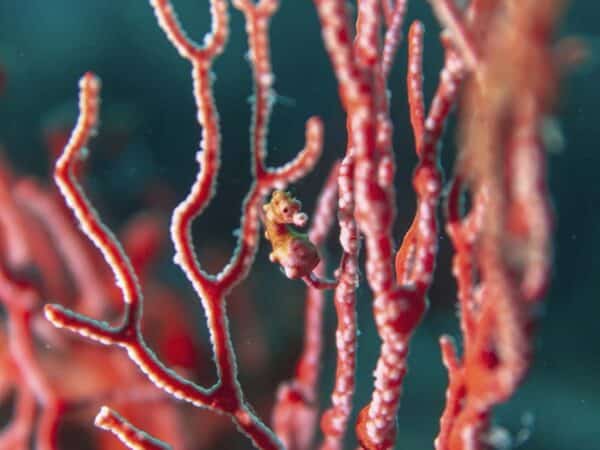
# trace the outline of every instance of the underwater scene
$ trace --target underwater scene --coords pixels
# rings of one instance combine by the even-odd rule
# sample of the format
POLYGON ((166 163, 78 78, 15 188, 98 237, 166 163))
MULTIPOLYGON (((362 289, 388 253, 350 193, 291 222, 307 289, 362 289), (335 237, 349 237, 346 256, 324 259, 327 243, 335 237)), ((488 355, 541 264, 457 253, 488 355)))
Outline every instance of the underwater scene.
POLYGON ((600 125, 600 5, 586 0, 217 0, 80 1, 0 0, 0 450, 219 449, 600 450, 600 211, 600 125))

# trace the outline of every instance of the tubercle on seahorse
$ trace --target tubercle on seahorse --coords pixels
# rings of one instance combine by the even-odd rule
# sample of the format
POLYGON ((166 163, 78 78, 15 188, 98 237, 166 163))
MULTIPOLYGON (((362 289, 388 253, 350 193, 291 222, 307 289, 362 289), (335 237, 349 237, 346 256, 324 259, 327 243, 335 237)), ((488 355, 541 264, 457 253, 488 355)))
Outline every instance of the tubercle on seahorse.
POLYGON ((306 213, 301 212, 301 202, 295 198, 288 192, 280 190, 275 190, 272 195, 270 201, 264 205, 262 218, 266 229, 265 238, 271 243, 272 249, 269 258, 271 262, 280 264, 289 279, 301 279, 308 285, 317 289, 333 289, 337 284, 337 280, 324 280, 317 277, 313 271, 320 261, 320 257, 317 248, 309 239, 307 234, 296 230, 291 226, 304 227, 309 219, 306 213))

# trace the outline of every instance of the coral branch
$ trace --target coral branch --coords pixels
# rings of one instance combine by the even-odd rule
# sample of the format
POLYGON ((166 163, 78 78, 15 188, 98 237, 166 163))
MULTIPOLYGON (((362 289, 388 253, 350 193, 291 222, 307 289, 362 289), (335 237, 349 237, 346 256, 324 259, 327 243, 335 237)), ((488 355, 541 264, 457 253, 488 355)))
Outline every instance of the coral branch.
MULTIPOLYGON (((388 22, 388 27, 385 33, 381 61, 381 70, 384 78, 387 78, 391 70, 395 53, 401 42, 402 38, 402 27, 406 11, 408 0, 397 0, 392 11, 391 9, 389 13, 390 18, 385 20, 388 22)), ((385 0, 383 3, 386 4, 385 0)))
POLYGON ((550 250, 550 231, 552 224, 547 198, 539 132, 544 109, 551 103, 556 73, 551 69, 548 39, 562 2, 549 2, 546 8, 539 9, 534 1, 522 1, 517 9, 510 3, 479 1, 470 9, 469 23, 478 35, 483 32, 480 22, 471 23, 476 16, 487 24, 486 38, 482 40, 477 76, 469 79, 464 97, 461 126, 461 150, 448 201, 448 231, 456 251, 452 269, 457 281, 465 353, 460 362, 446 339, 441 342, 450 382, 447 393, 447 404, 442 417, 440 433, 436 442, 436 450, 483 449, 493 407, 511 397, 527 371, 531 357, 530 339, 533 311, 530 303, 539 301, 547 286, 550 250), (471 194, 472 209, 463 218, 460 202, 463 189, 471 194), (526 75, 522 70, 506 70, 507 64, 514 68, 529 68, 526 75))
POLYGON ((131 424, 125 419, 110 408, 103 406, 95 418, 95 425, 103 429, 112 433, 128 447, 133 450, 171 450, 170 446, 149 435, 131 424))
POLYGON ((191 62, 198 121, 202 128, 202 145, 197 157, 200 169, 188 195, 174 211, 171 228, 171 235, 176 249, 175 262, 180 265, 201 299, 206 315, 217 368, 218 382, 208 390, 184 379, 163 365, 147 347, 139 330, 142 304, 142 298, 137 279, 129 261, 114 237, 102 223, 84 195, 73 175, 72 168, 75 157, 84 148, 97 120, 99 81, 91 74, 84 75, 80 87, 80 117, 66 148, 56 165, 56 178, 62 193, 88 236, 101 250, 105 259, 114 272, 125 303, 124 320, 119 326, 113 327, 54 305, 46 306, 46 316, 57 326, 64 327, 106 344, 115 344, 125 348, 129 356, 155 385, 176 397, 198 406, 208 407, 228 414, 239 428, 260 448, 278 448, 279 444, 274 436, 251 411, 245 402, 238 382, 236 362, 225 312, 225 295, 245 277, 254 259, 258 244, 259 212, 265 195, 275 186, 282 186, 301 177, 314 166, 321 152, 322 128, 319 119, 313 118, 307 122, 307 140, 305 149, 291 162, 279 168, 264 168, 264 144, 270 109, 269 98, 272 79, 268 48, 268 19, 275 12, 276 2, 267 0, 257 4, 241 1, 235 3, 246 15, 255 80, 255 95, 260 98, 254 110, 251 145, 256 179, 246 197, 243 207, 240 240, 231 260, 218 275, 210 275, 201 268, 191 241, 191 224, 205 209, 213 196, 220 164, 220 140, 218 115, 214 103, 210 77, 211 63, 222 51, 227 38, 228 26, 226 3, 218 0, 211 1, 213 28, 201 48, 188 38, 177 20, 170 1, 151 1, 160 25, 180 54, 191 62))
POLYGON ((480 59, 475 43, 474 38, 461 17, 461 13, 457 7, 454 0, 429 0, 441 24, 449 30, 452 40, 459 50, 462 58, 469 69, 475 71, 481 66, 480 59))
POLYGON ((0 444, 7 448, 16 443, 24 443, 27 436, 23 436, 23 427, 31 425, 33 412, 32 395, 40 406, 40 414, 35 441, 36 449, 41 450, 56 450, 58 421, 62 413, 63 401, 51 385, 43 369, 40 365, 35 350, 35 344, 30 325, 33 306, 39 302, 39 295, 32 287, 16 282, 7 271, 3 264, 0 264, 0 300, 6 309, 9 341, 9 349, 12 360, 18 371, 18 376, 22 378, 23 387, 18 394, 17 415, 13 428, 3 435, 0 444))
MULTIPOLYGON (((272 415, 274 430, 287 449, 308 450, 312 446, 317 427, 318 409, 318 381, 323 343, 322 332, 322 319, 325 297, 324 290, 308 286, 305 303, 304 343, 302 353, 296 366, 294 378, 281 384, 277 391, 276 401, 272 415)), ((339 163, 336 163, 331 170, 319 197, 311 226, 308 235, 310 240, 318 249, 322 248, 335 218, 333 213, 338 191, 337 186, 339 163)), ((324 277, 327 260, 323 259, 314 271, 318 277, 324 277)))
POLYGON ((182 378, 165 367, 148 348, 144 342, 139 327, 143 299, 137 278, 126 255, 114 236, 101 221, 84 194, 72 172, 76 159, 86 145, 91 133, 95 128, 98 116, 99 94, 100 81, 93 74, 87 73, 80 82, 80 115, 69 141, 56 165, 55 178, 65 200, 81 224, 83 230, 94 244, 98 247, 115 275, 117 284, 121 288, 125 307, 123 319, 118 326, 112 327, 107 324, 73 312, 59 305, 46 305, 44 309, 46 318, 56 326, 65 328, 106 345, 119 345, 126 349, 130 357, 138 366, 158 387, 193 404, 207 406, 212 404, 213 394, 182 378))
MULTIPOLYGON (((96 212, 83 193, 74 176, 73 171, 74 165, 79 158, 83 157, 83 153, 90 137, 95 131, 98 119, 100 80, 91 73, 86 73, 80 81, 80 97, 79 102, 80 114, 76 125, 62 154, 56 162, 55 171, 55 181, 67 204, 72 210, 86 235, 98 248, 114 273, 117 285, 120 287, 125 305, 124 319, 120 329, 132 331, 139 326, 140 304, 142 295, 138 280, 128 259, 123 250, 112 233, 101 221, 96 212)), ((56 309, 53 314, 60 316, 60 312, 56 309)), ((49 307, 48 312, 53 308, 49 307)))
POLYGON ((358 264, 359 244, 358 231, 354 216, 353 174, 354 168, 352 155, 348 154, 341 163, 338 179, 338 219, 340 226, 340 241, 344 254, 339 276, 339 282, 334 293, 334 302, 337 318, 336 341, 337 359, 334 389, 331 395, 332 406, 323 413, 321 424, 324 440, 321 446, 322 450, 342 449, 348 420, 352 411, 352 398, 355 388, 356 355, 357 345, 356 292, 358 284, 358 277, 359 271, 358 264))
POLYGON ((408 37, 408 64, 407 87, 410 117, 413 131, 416 149, 420 153, 423 145, 422 141, 424 132, 425 111, 423 95, 423 71, 422 67, 423 59, 423 41, 424 27, 421 22, 416 21, 411 24, 408 37))

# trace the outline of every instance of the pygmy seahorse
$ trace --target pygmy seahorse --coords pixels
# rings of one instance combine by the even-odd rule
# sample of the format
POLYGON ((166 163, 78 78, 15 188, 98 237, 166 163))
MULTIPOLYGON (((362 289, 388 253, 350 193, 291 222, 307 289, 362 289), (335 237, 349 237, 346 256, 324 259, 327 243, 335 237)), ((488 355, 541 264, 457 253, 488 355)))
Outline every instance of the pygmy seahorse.
POLYGON ((271 200, 263 206, 263 213, 262 218, 266 229, 265 237, 271 244, 272 250, 269 256, 270 261, 281 265, 287 277, 291 279, 301 278, 310 286, 320 289, 329 289, 335 287, 337 281, 319 279, 313 272, 314 268, 318 265, 320 258, 317 248, 309 239, 307 234, 295 230, 290 224, 300 227, 305 226, 308 220, 306 213, 301 212, 301 202, 293 197, 290 193, 280 190, 275 190, 272 195, 271 200))

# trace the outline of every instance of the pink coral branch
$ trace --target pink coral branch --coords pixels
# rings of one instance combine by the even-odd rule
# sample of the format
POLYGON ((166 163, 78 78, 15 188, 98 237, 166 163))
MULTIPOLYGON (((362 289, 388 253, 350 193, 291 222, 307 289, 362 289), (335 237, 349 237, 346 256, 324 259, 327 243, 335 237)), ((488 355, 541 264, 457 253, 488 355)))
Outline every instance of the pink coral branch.
MULTIPOLYGON (((388 77, 391 70, 396 51, 402 40, 402 28, 406 11, 408 0, 397 0, 395 6, 388 12, 389 18, 385 20, 388 22, 388 27, 385 33, 384 38, 381 60, 381 70, 384 78, 388 77)), ((383 4, 389 4, 385 0, 383 4)))
POLYGON ((424 27, 421 22, 416 21, 411 24, 408 37, 408 63, 407 88, 410 116, 415 142, 415 147, 419 153, 422 148, 422 143, 424 131, 425 111, 423 93, 423 71, 422 67, 423 59, 423 41, 424 27))
POLYGON ((13 441, 21 435, 21 427, 31 423, 31 394, 40 406, 40 414, 35 441, 36 450, 56 450, 58 422, 63 410, 63 401, 51 385, 43 369, 39 364, 30 325, 33 306, 40 300, 36 291, 29 286, 20 284, 13 279, 3 266, 0 269, 0 298, 8 313, 8 334, 10 355, 23 382, 24 388, 19 389, 19 397, 17 411, 16 424, 11 433, 4 435, 2 444, 13 441))
POLYGON ((348 154, 341 163, 338 179, 338 219, 340 226, 340 241, 344 254, 339 276, 339 281, 334 293, 334 303, 337 317, 336 342, 337 355, 335 381, 333 391, 331 395, 332 406, 323 413, 321 423, 324 439, 321 446, 321 450, 333 450, 342 448, 349 418, 352 411, 352 399, 355 388, 356 354, 357 344, 356 290, 359 282, 358 254, 360 249, 358 231, 354 216, 354 203, 353 180, 354 165, 352 154, 348 154))
POLYGON ((199 122, 202 127, 202 144, 196 158, 202 167, 187 197, 174 211, 171 232, 176 251, 175 261, 180 265, 201 299, 206 312, 217 368, 218 382, 208 390, 184 379, 164 366, 146 346, 139 330, 142 300, 139 284, 129 261, 114 237, 102 223, 83 193, 72 173, 72 166, 76 157, 86 144, 97 120, 99 81, 92 74, 86 74, 81 81, 80 116, 70 140, 56 166, 56 180, 66 201, 73 210, 85 233, 98 246, 107 262, 114 272, 125 303, 124 319, 121 325, 112 327, 55 305, 46 306, 46 317, 57 326, 67 328, 106 344, 116 344, 126 349, 129 356, 154 384, 173 395, 196 405, 212 408, 229 414, 239 428, 260 448, 277 448, 279 444, 273 435, 251 411, 245 402, 237 378, 237 369, 224 307, 226 294, 245 277, 254 259, 258 242, 258 213, 266 193, 275 186, 284 185, 304 175, 316 162, 321 150, 322 126, 316 117, 307 122, 307 145, 295 160, 280 168, 267 169, 262 166, 263 143, 269 112, 268 102, 270 69, 267 34, 268 19, 274 11, 276 2, 264 1, 256 5, 245 1, 236 3, 247 16, 249 37, 255 66, 255 88, 262 99, 254 110, 252 153, 256 162, 256 178, 244 202, 241 228, 242 234, 237 249, 228 265, 216 276, 206 273, 201 267, 191 242, 191 223, 207 206, 213 195, 220 163, 220 146, 219 123, 212 95, 210 72, 212 61, 223 50, 228 32, 226 3, 218 0, 212 0, 213 31, 205 40, 205 47, 200 47, 191 41, 180 27, 170 2, 157 0, 152 3, 160 25, 181 55, 192 63, 194 90, 199 122))
MULTIPOLYGON (((303 350, 296 366, 294 378, 285 382, 278 388, 276 400, 272 415, 274 430, 287 449, 308 450, 312 446, 317 427, 318 411, 318 382, 323 342, 322 318, 325 295, 323 290, 309 285, 306 296, 303 350)), ((334 210, 338 191, 337 187, 339 168, 339 163, 336 163, 331 170, 319 196, 308 235, 310 240, 318 249, 322 248, 335 219, 334 210)), ((317 276, 321 278, 325 275, 326 260, 324 257, 315 270, 317 276)))
POLYGON ((379 2, 376 0, 363 0, 357 3, 358 11, 356 25, 356 35, 354 43, 355 56, 358 65, 364 68, 374 66, 379 62, 380 58, 378 50, 381 21, 379 10, 379 2))
POLYGON ((144 343, 139 330, 139 321, 141 316, 142 296, 139 284, 127 257, 113 235, 102 223, 72 174, 73 165, 77 157, 85 146, 96 125, 98 110, 99 81, 93 74, 87 73, 80 82, 80 105, 81 113, 68 145, 57 163, 55 178, 65 199, 80 222, 83 230, 100 249, 115 274, 118 284, 122 291, 125 305, 124 317, 120 325, 115 327, 75 313, 58 305, 46 305, 45 310, 46 317, 57 327, 63 327, 106 345, 116 344, 124 347, 135 362, 156 384, 165 390, 196 404, 210 404, 211 394, 190 382, 185 381, 162 365, 144 343))
MULTIPOLYGON (((123 322, 120 328, 131 332, 138 326, 140 305, 142 294, 137 278, 126 255, 112 233, 101 221, 93 207, 86 198, 73 173, 74 165, 78 159, 84 157, 85 147, 90 137, 95 131, 98 118, 100 81, 92 73, 88 73, 80 80, 80 115, 67 145, 56 163, 55 170, 55 181, 68 206, 72 209, 84 232, 98 248, 113 271, 118 285, 121 290, 126 307, 123 322)), ((49 306, 47 312, 53 309, 49 306)))
POLYGON ((137 428, 113 410, 103 405, 95 419, 95 425, 114 434, 124 444, 129 448, 133 450, 170 450, 171 447, 137 428))
POLYGON ((57 197, 55 193, 49 193, 43 190, 42 186, 31 179, 27 179, 20 182, 16 187, 15 196, 26 205, 29 210, 44 224, 52 240, 69 271, 72 275, 79 295, 79 303, 76 307, 83 313, 98 317, 106 308, 105 302, 109 295, 101 277, 96 268, 93 261, 79 236, 76 228, 68 219, 63 208, 57 203, 57 197))
POLYGON ((16 393, 17 397, 13 415, 11 422, 3 428, 0 434, 0 450, 28 450, 30 446, 29 443, 31 430, 34 429, 34 419, 36 407, 36 402, 33 394, 26 385, 22 385, 17 388, 16 393))
POLYGON ((456 5, 454 0, 429 0, 441 24, 449 30, 452 40, 459 50, 462 58, 469 69, 475 71, 481 66, 480 57, 476 47, 474 38, 462 19, 460 11, 456 5))

